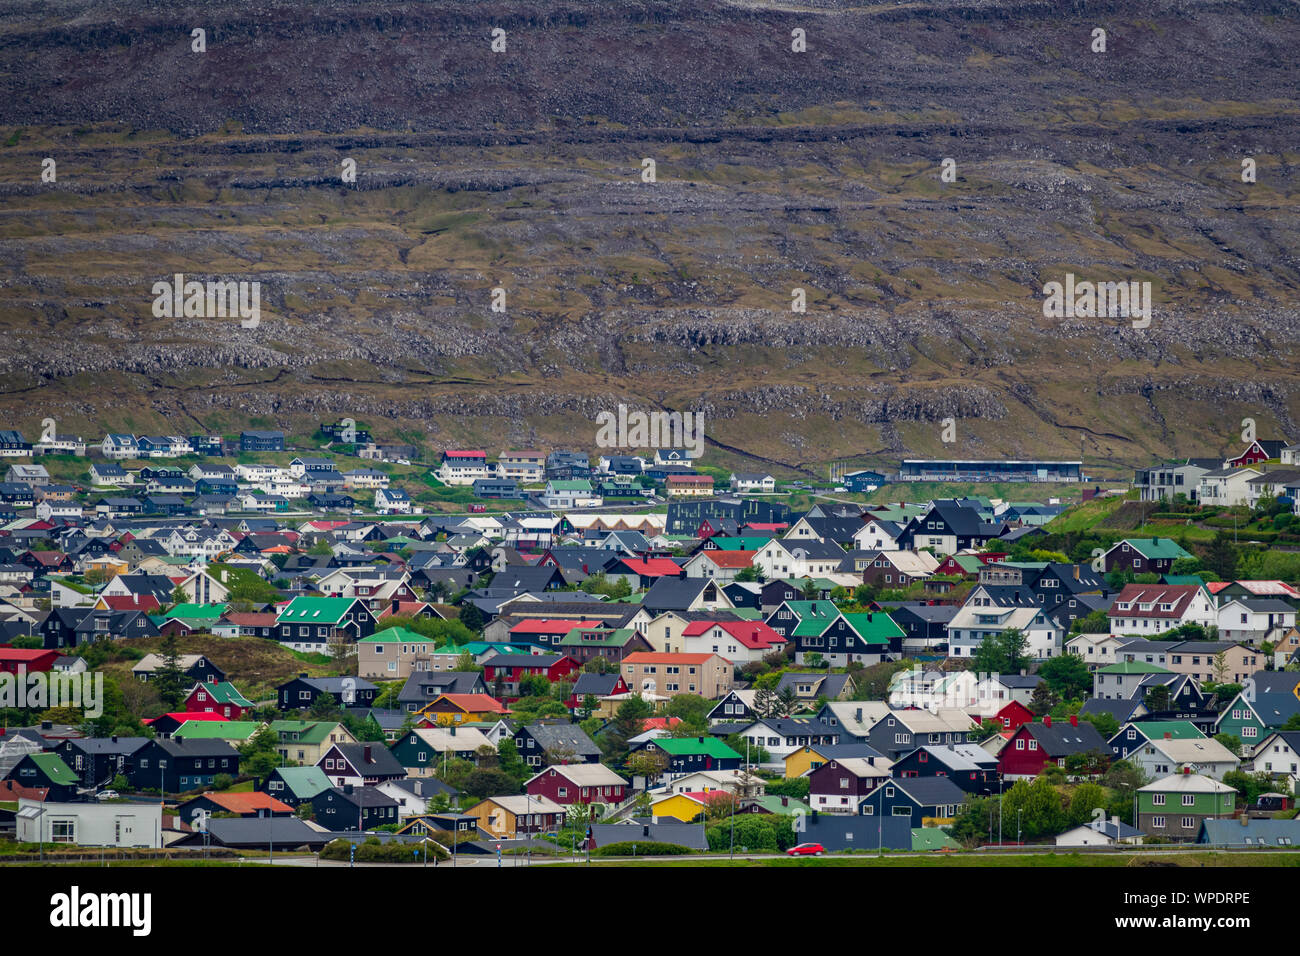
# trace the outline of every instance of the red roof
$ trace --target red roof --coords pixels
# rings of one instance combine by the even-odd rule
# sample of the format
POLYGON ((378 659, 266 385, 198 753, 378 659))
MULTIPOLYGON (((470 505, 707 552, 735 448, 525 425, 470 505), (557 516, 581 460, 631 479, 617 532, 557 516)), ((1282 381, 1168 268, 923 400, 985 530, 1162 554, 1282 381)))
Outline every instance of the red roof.
POLYGON ((449 450, 444 451, 445 456, 464 457, 479 457, 486 458, 486 451, 478 450, 449 450))
POLYGON ((561 633, 566 634, 576 628, 590 628, 601 627, 605 622, 598 620, 557 619, 529 618, 517 624, 510 629, 510 633, 531 634, 546 634, 561 633))
POLYGON ((1125 617, 1180 619, 1201 587, 1196 585, 1129 584, 1125 586, 1106 613, 1112 618, 1125 617), (1161 610, 1161 604, 1171 605, 1171 610, 1161 610), (1145 611, 1140 606, 1145 604, 1150 605, 1145 611), (1120 605, 1130 605, 1126 609, 1120 605))
POLYGON ((716 549, 700 552, 706 555, 710 561, 720 568, 741 568, 750 567, 757 551, 734 551, 716 549))
POLYGON ((678 725, 682 722, 680 717, 652 717, 643 719, 642 724, 642 731, 661 729, 665 730, 678 725))
POLYGON ((48 658, 47 664, 52 664, 55 658, 59 657, 59 650, 13 648, 5 646, 0 646, 0 661, 17 665, 39 662, 43 659, 48 658))
POLYGON ((682 567, 670 559, 666 558, 637 559, 627 558, 622 561, 631 571, 640 575, 656 577, 664 576, 679 577, 682 573, 682 567))
POLYGON ((413 616, 431 606, 424 602, 416 601, 399 601, 395 607, 390 603, 376 616, 380 619, 391 616, 413 616))
POLYGON ((667 653, 655 652, 636 652, 623 658, 623 663, 635 665, 642 664, 701 664, 718 655, 710 654, 667 653))
POLYGON ((272 612, 228 612, 222 615, 222 620, 238 626, 267 627, 275 625, 278 615, 272 612))
POLYGON ((202 720, 217 720, 224 721, 230 719, 222 715, 212 712, 170 712, 151 718, 144 719, 142 723, 149 724, 165 717, 169 717, 179 722, 202 720))
POLYGON ((757 531, 774 532, 787 529, 789 527, 788 523, 783 522, 779 523, 766 523, 750 522, 743 526, 745 529, 757 531))
POLYGON ((1283 581, 1275 580, 1254 580, 1224 581, 1210 582, 1207 586, 1211 593, 1216 595, 1221 591, 1232 584, 1238 584, 1255 596, 1300 597, 1300 591, 1283 581))
POLYGON ((766 649, 774 645, 782 645, 787 643, 786 639, 764 623, 747 621, 697 621, 689 624, 683 631, 683 637, 689 637, 702 635, 712 628, 719 627, 749 649, 766 649))
POLYGON ((150 594, 143 595, 106 595, 101 598, 109 610, 118 611, 140 611, 147 612, 158 610, 161 606, 157 598, 150 594))
POLYGON ((438 699, 447 701, 469 713, 509 713, 508 709, 496 699, 487 694, 442 694, 438 699))
POLYGON ((253 791, 232 793, 226 792, 209 792, 202 795, 229 812, 244 814, 250 814, 260 810, 267 810, 277 813, 292 813, 294 808, 264 792, 253 791))

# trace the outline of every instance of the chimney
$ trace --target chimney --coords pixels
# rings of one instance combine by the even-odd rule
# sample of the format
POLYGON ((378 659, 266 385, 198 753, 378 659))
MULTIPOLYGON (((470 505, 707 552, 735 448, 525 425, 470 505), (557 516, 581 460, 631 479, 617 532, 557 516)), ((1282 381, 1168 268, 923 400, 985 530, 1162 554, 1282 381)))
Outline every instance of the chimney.
POLYGON ((1243 812, 1239 819, 1242 826, 1245 827, 1249 826, 1249 818, 1248 814, 1243 812))
POLYGON ((309 673, 305 672, 301 672, 298 676, 303 679, 307 678, 309 673))
POLYGON ((350 784, 345 784, 343 787, 343 793, 347 795, 352 795, 354 790, 354 785, 350 784))
POLYGON ((116 743, 118 742, 118 737, 117 735, 113 735, 112 737, 111 735, 111 742, 116 743))
POLYGON ((1190 766, 1183 766, 1183 775, 1191 775, 1191 770, 1190 766))
POLYGON ((1070 723, 1072 727, 1078 727, 1078 715, 1070 715, 1070 723))
POLYGON ((862 709, 863 708, 859 707, 855 709, 855 719, 860 723, 862 719, 862 709))
POLYGON ((363 747, 363 758, 366 763, 370 763, 374 762, 372 759, 372 747, 368 744, 363 747))
POLYGON ((1043 721, 1044 726, 1050 728, 1052 724, 1052 720, 1050 714, 1044 716, 1043 721))
POLYGON ((1077 563, 1073 567, 1073 574, 1075 581, 1079 580, 1080 576, 1080 567, 1077 563))
POLYGON ((1167 731, 1163 733, 1164 740, 1172 740, 1172 733, 1167 731))
POLYGON ((650 829, 649 825, 643 825, 643 837, 649 838, 650 834, 650 829))

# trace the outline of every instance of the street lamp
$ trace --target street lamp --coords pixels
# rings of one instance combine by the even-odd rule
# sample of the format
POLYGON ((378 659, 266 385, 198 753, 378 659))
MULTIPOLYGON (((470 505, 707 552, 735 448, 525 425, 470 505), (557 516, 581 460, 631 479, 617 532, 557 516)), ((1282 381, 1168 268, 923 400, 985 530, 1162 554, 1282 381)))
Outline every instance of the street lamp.
POLYGON ((1022 844, 1022 838, 1021 815, 1024 809, 1020 807, 1017 811, 1017 842, 1018 846, 1022 844))

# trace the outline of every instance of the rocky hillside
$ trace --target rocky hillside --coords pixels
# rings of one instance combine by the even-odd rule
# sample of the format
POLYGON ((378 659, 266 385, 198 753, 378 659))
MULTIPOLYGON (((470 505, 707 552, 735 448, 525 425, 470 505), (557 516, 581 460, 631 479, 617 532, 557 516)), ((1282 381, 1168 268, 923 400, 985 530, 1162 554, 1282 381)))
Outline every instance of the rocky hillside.
POLYGON ((1056 3, 618 2, 91 3, 0 3, 0 323, 0 421, 36 435, 45 416, 65 430, 232 430, 274 420, 303 433, 328 416, 350 416, 431 448, 540 442, 594 448, 596 413, 617 404, 704 411, 707 437, 723 462, 820 471, 833 459, 891 464, 901 455, 1078 457, 1104 471, 1167 454, 1213 453, 1237 446, 1242 417, 1298 440, 1297 173, 1294 51, 1300 48, 1300 14, 1290 2, 1056 3), (1044 318, 1042 287, 1071 273, 1081 281, 1150 281, 1155 304, 1149 329, 1114 318, 1044 318), (154 317, 152 286, 173 276, 261 282, 261 321, 154 317), (956 418, 956 442, 941 442, 941 420, 956 418), (807 312, 790 312, 794 288, 806 290, 807 312), (1092 53, 1094 28, 1106 30, 1106 53, 1092 53), (1241 181, 1244 158, 1255 160, 1256 183, 1241 181), (205 30, 206 53, 192 52, 193 29, 205 30), (492 311, 492 289, 505 288, 505 312, 492 311), (46 157, 56 161, 56 182, 41 181, 46 157), (642 182, 643 160, 655 160, 656 182, 642 182), (791 51, 793 30, 805 31, 806 52, 791 51), (492 52, 493 29, 505 30, 505 52, 492 52), (955 182, 941 179, 943 159, 955 160, 955 182))

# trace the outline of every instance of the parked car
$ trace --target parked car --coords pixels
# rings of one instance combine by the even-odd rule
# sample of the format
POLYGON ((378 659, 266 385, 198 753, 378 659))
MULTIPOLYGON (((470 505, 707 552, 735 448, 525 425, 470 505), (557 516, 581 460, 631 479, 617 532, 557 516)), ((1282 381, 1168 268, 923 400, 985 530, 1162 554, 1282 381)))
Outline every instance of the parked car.
POLYGON ((114 800, 119 798, 119 794, 116 790, 107 789, 98 792, 95 796, 98 801, 105 801, 114 800))
POLYGON ((801 856, 806 855, 821 856, 825 851, 823 846, 818 843, 804 843, 795 846, 787 850, 787 855, 794 856, 801 856))

